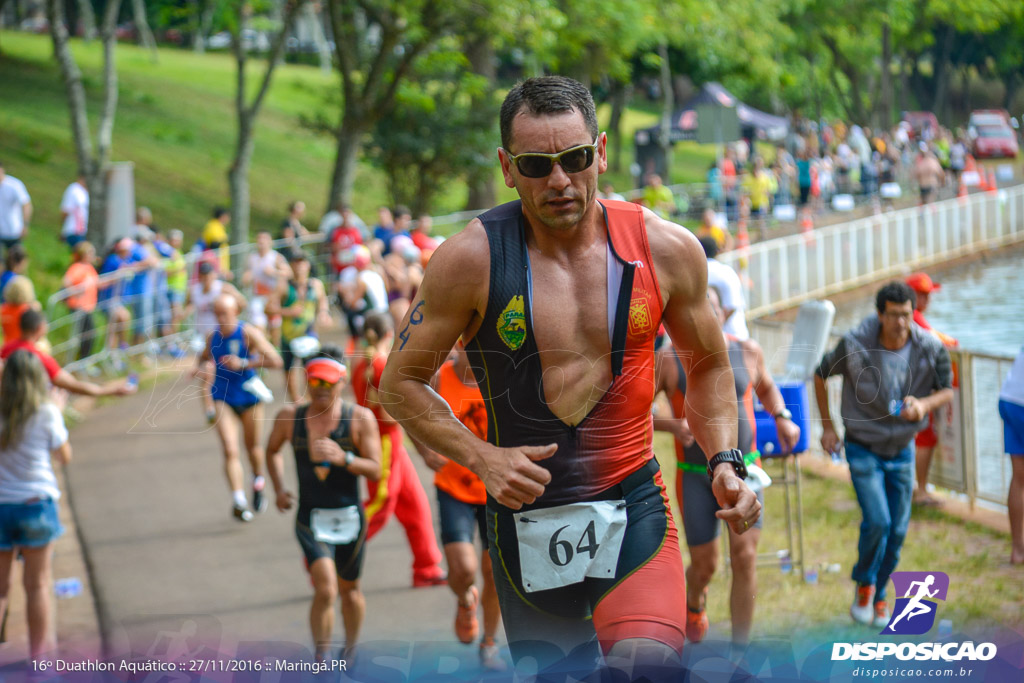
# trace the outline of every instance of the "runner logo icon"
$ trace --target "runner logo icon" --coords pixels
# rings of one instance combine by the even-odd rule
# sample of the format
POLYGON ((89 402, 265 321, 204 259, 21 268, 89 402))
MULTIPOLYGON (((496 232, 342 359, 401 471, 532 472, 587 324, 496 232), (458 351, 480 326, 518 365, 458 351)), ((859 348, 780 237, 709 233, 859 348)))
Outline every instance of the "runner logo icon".
POLYGON ((946 601, 949 585, 949 576, 942 572, 894 572, 891 576, 897 597, 891 618, 881 634, 886 635, 919 635, 927 633, 933 626, 938 605, 937 600, 946 601))

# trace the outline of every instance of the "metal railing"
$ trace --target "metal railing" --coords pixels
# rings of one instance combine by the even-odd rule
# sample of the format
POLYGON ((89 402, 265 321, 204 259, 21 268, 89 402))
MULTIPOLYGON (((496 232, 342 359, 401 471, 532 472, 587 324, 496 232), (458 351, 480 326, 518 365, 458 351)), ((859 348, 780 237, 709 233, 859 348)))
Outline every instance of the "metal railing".
MULTIPOLYGON (((1013 357, 978 353, 961 349, 951 349, 950 355, 955 367, 954 399, 951 404, 936 411, 934 427, 939 437, 939 444, 933 454, 929 481, 937 486, 965 495, 972 506, 978 499, 1000 506, 1005 505, 1011 476, 1009 456, 1005 454, 1002 440, 1003 428, 998 409, 998 399, 1001 385, 1013 362, 1013 357)), ((775 321, 755 320, 748 322, 751 334, 764 349, 767 365, 773 375, 780 375, 785 367, 785 359, 792 340, 793 324, 775 321)), ((810 442, 812 450, 824 454, 819 445, 822 432, 821 422, 814 397, 813 379, 806 382, 810 408, 810 442)), ((841 435, 843 423, 840 414, 842 378, 833 376, 827 383, 833 423, 841 435)), ((830 347, 839 340, 840 334, 834 331, 830 336, 830 347)))
POLYGON ((992 193, 981 193, 873 216, 800 234, 774 239, 720 255, 718 260, 736 269, 745 285, 748 305, 747 318, 755 318, 795 306, 804 301, 823 298, 841 291, 972 253, 1024 240, 1024 186, 1019 185, 992 193))
MULTIPOLYGON (((131 318, 118 329, 98 307, 92 314, 96 326, 92 333, 92 353, 80 359, 75 358, 80 342, 76 332, 84 313, 69 310, 66 301, 85 292, 84 286, 61 289, 48 298, 45 308, 49 322, 48 338, 52 341, 51 355, 68 371, 75 372, 100 367, 116 374, 123 370, 122 365, 128 359, 144 356, 153 356, 172 346, 186 348, 196 343, 194 314, 179 322, 171 333, 163 336, 155 334, 157 309, 160 303, 154 300, 148 303, 143 342, 123 348, 114 347, 110 342, 112 334, 134 330, 131 318)), ((124 306, 134 315, 134 304, 138 295, 124 295, 125 284, 140 274, 155 276, 163 269, 159 267, 140 269, 125 268, 99 276, 99 287, 114 290, 105 306, 109 311, 124 306)), ((306 252, 315 267, 327 267, 330 255, 321 247, 327 236, 318 232, 292 240, 282 239, 271 243, 274 250, 289 246, 298 246, 306 252)), ((257 251, 254 243, 231 245, 227 251, 229 255, 233 282, 240 283, 251 253, 257 251)), ((193 250, 184 254, 186 271, 191 285, 201 251, 193 250)), ((238 287, 245 296, 252 296, 251 287, 238 287)))

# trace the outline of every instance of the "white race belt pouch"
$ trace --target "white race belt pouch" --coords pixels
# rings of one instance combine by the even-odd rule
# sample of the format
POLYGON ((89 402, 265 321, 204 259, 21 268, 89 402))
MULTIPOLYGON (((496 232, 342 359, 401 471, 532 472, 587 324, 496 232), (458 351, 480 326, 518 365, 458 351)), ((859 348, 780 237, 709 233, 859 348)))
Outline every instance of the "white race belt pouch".
POLYGON ((325 543, 336 545, 346 545, 351 543, 359 537, 361 523, 358 505, 346 506, 348 507, 330 509, 316 508, 311 511, 310 524, 315 540, 325 543))
POLYGON ((514 514, 520 557, 520 566, 524 590, 529 593, 557 588, 581 582, 587 577, 610 579, 614 577, 627 523, 626 503, 622 500, 570 504, 514 514))

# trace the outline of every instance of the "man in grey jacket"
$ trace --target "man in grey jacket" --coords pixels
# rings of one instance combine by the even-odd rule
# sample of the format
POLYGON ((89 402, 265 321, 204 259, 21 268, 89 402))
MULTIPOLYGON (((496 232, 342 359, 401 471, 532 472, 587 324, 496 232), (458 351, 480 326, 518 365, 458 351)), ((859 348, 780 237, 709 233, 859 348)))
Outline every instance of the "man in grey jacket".
POLYGON ((862 513, 857 562, 851 574, 857 589, 849 612, 855 621, 884 629, 890 616, 885 597, 887 581, 897 565, 909 522, 914 472, 914 435, 926 426, 928 413, 953 400, 950 357, 940 341, 913 323, 915 294, 904 282, 892 282, 884 286, 876 295, 877 316, 869 316, 856 328, 845 334, 835 348, 825 354, 815 374, 815 393, 823 425, 822 447, 835 454, 844 446, 851 477, 862 513), (825 380, 834 374, 843 376, 841 411, 845 434, 842 445, 832 422, 825 380))

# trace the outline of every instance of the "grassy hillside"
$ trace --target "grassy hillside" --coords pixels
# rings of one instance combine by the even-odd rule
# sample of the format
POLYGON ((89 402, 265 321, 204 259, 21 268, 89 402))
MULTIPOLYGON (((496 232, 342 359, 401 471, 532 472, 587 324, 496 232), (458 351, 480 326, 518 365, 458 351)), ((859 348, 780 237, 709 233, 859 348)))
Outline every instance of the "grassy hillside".
MULTIPOLYGON (((134 162, 136 202, 151 207, 157 222, 164 228, 182 228, 190 237, 198 234, 212 206, 229 202, 226 173, 232 154, 235 131, 233 100, 235 66, 229 56, 164 49, 154 65, 148 53, 132 45, 118 45, 119 101, 114 131, 113 160, 134 162)), ((27 242, 34 259, 32 273, 42 296, 54 290, 66 264, 67 251, 58 241, 60 196, 77 171, 64 88, 48 36, 6 32, 0 34, 0 153, 8 172, 26 182, 36 210, 27 242)), ((288 202, 302 198, 310 208, 307 223, 315 224, 324 209, 335 153, 333 139, 313 133, 299 125, 300 116, 320 108, 325 91, 336 86, 337 76, 306 66, 281 65, 257 124, 256 148, 252 168, 252 228, 278 228, 288 202)), ((384 177, 368 164, 360 163, 353 202, 356 211, 368 220, 375 217, 375 208, 388 200, 384 177)), ((99 110, 101 91, 101 50, 97 42, 88 45, 76 40, 71 47, 83 71, 92 113, 99 110)), ((673 182, 700 180, 714 150, 689 143, 676 147, 673 182)), ((608 177, 620 191, 629 188, 628 166, 632 158, 632 130, 656 123, 656 114, 636 109, 625 114, 623 171, 608 177)), ((453 183, 434 210, 442 214, 463 208, 466 192, 462 183, 453 183)), ((249 87, 256 87, 262 64, 253 63, 249 87)), ((499 182, 501 200, 515 197, 499 182)), ((602 107, 598 115, 603 124, 608 118, 608 108, 602 107)))

